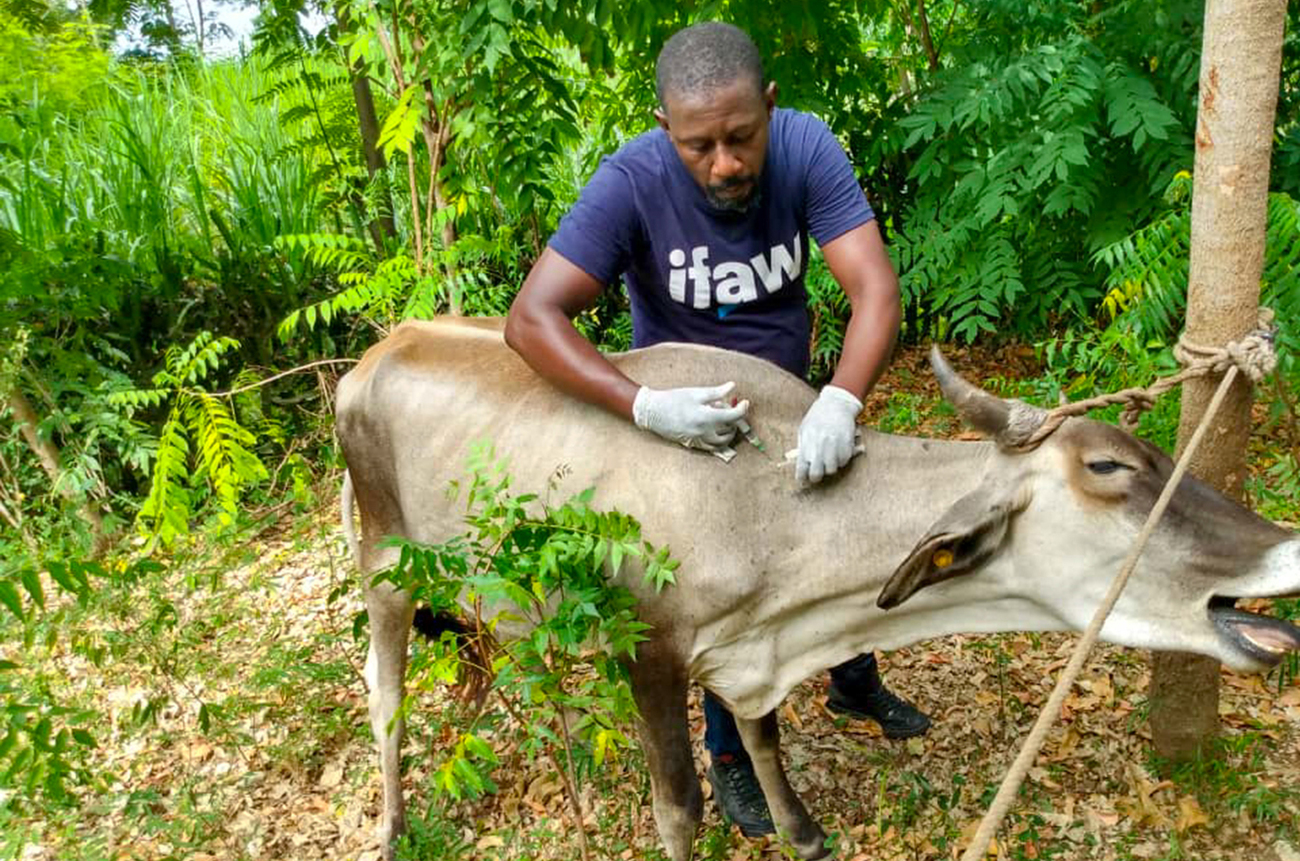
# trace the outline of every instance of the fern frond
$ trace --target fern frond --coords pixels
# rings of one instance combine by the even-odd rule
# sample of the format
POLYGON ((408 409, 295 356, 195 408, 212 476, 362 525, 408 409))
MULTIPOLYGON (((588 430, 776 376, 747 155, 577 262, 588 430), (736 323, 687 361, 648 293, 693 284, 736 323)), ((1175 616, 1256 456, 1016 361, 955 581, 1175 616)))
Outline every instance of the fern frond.
POLYGON ((249 449, 257 442, 252 433, 240 425, 219 398, 204 393, 189 400, 186 418, 195 435, 198 452, 198 476, 205 477, 218 502, 221 522, 225 525, 233 525, 237 512, 237 502, 242 492, 251 485, 268 477, 265 467, 249 449))
POLYGON ((275 243, 277 247, 286 250, 298 250, 304 252, 309 261, 325 269, 335 271, 354 270, 365 267, 374 259, 365 242, 357 238, 342 234, 286 234, 276 238, 275 243))
POLYGON ((123 408, 128 417, 132 416, 136 410, 159 407, 170 393, 167 389, 147 389, 141 390, 133 389, 109 392, 106 396, 106 402, 113 406, 123 408))
POLYGON ((156 540, 168 545, 188 533, 192 497, 189 485, 189 443, 186 425, 183 417, 188 405, 186 396, 182 395, 178 404, 174 406, 160 434, 154 464, 149 492, 138 514, 138 520, 156 540))

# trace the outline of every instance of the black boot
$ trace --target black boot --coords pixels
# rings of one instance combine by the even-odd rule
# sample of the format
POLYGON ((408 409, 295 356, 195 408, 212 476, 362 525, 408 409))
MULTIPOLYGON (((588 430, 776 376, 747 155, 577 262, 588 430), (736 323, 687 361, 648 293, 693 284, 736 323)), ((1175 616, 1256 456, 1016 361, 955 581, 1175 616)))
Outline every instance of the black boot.
POLYGON ((726 820, 737 825, 744 836, 752 838, 775 833, 768 806, 749 759, 728 756, 712 763, 707 773, 708 779, 713 789, 713 798, 726 820))
POLYGON ((879 724, 885 737, 891 739, 904 739, 926 734, 931 724, 930 718, 906 700, 892 693, 881 683, 872 693, 851 695, 843 694, 834 682, 830 685, 827 706, 830 710, 860 719, 870 719, 879 724))

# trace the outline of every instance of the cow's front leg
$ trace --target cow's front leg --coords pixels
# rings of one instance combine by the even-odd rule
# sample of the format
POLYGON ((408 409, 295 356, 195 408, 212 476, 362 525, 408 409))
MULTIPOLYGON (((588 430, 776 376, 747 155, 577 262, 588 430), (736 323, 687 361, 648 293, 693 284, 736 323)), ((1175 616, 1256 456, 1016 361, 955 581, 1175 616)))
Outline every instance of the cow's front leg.
POLYGON ((368 703, 371 726, 378 746, 383 790, 383 812, 378 834, 384 861, 394 859, 394 841, 405 831, 405 811, 401 783, 400 757, 405 725, 399 714, 403 696, 408 637, 415 608, 406 594, 384 583, 368 589, 366 600, 370 626, 370 642, 364 675, 369 689, 368 703))
POLYGON ((774 823, 790 840, 800 857, 804 859, 820 859, 830 854, 822 828, 810 817, 803 803, 788 781, 780 762, 779 731, 775 711, 755 720, 737 718, 737 725, 745 748, 752 760, 755 772, 768 804, 774 823))
POLYGON ((654 816, 661 841, 671 861, 690 861, 695 835, 703 813, 703 798, 690 747, 686 706, 688 682, 685 672, 676 666, 672 657, 646 643, 638 648, 637 660, 628 663, 634 696, 640 713, 638 728, 651 779, 654 816))

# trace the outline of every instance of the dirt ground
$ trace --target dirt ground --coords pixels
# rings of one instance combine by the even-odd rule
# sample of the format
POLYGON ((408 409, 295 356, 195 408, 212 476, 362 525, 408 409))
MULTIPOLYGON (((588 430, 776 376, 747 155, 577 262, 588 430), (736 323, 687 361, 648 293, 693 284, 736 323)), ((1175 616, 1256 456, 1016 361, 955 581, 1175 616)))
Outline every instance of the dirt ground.
MULTIPOLYGON (((59 658, 64 685, 97 702, 104 715, 100 764, 111 781, 85 811, 64 823, 49 823, 24 858, 341 859, 375 861, 379 786, 360 673, 364 650, 350 630, 359 605, 337 528, 337 503, 325 498, 318 509, 286 520, 245 550, 245 560, 221 575, 221 588, 196 590, 178 609, 188 670, 147 729, 132 724, 132 711, 159 692, 157 680, 137 666, 94 667, 74 653, 59 658)), ((1149 673, 1146 654, 1104 646, 1093 653, 1001 837, 998 858, 1296 860, 1300 782, 1300 687, 1224 670, 1222 678, 1223 761, 1166 778, 1152 765, 1144 713, 1149 673)), ((993 637, 951 636, 885 654, 881 662, 890 685, 934 716, 934 726, 925 738, 891 743, 871 724, 839 720, 825 709, 824 679, 805 682, 780 708, 785 755, 793 783, 848 861, 932 861, 957 858, 1076 642, 1074 636, 1017 634, 993 637)), ((411 720, 407 782, 413 817, 426 823, 424 845, 466 844, 465 858, 576 859, 574 824, 552 765, 508 751, 496 775, 499 792, 477 801, 435 807, 427 781, 433 750, 453 736, 437 715, 446 693, 422 693, 411 720)), ((648 780, 637 756, 631 753, 585 784, 582 794, 597 858, 661 858, 648 800, 648 780)), ((872 422, 935 394, 920 350, 904 351, 868 403, 872 422)), ((710 803, 696 853, 712 859, 783 858, 778 844, 746 840, 721 824, 710 803)), ((1031 353, 1012 347, 996 352, 956 351, 951 359, 971 379, 1035 373, 1031 353)), ((913 420, 908 432, 959 437, 964 430, 931 411, 913 420)), ((693 695, 693 730, 703 788, 702 721, 693 695)))

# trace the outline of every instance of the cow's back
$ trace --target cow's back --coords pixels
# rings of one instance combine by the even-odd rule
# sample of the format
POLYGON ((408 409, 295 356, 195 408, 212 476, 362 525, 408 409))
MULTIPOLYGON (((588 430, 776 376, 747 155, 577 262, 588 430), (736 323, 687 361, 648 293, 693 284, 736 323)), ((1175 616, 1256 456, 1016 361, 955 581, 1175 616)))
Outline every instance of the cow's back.
POLYGON ((772 527, 758 521, 780 520, 777 498, 793 494, 791 471, 778 466, 782 453, 796 443, 798 422, 815 395, 806 384, 769 362, 749 356, 696 345, 663 345, 609 356, 632 379, 655 388, 737 382, 735 395, 752 400, 751 421, 768 451, 765 455, 745 444, 730 465, 704 452, 689 451, 636 428, 632 423, 565 395, 535 374, 504 342, 500 321, 448 318, 404 324, 369 351, 338 385, 337 433, 356 488, 366 536, 372 540, 391 533, 426 542, 442 542, 463 529, 464 503, 448 499, 449 484, 467 477, 467 460, 476 443, 491 443, 497 458, 506 461, 515 493, 542 493, 555 503, 590 486, 596 488, 595 504, 602 509, 617 508, 642 520, 648 541, 670 544, 685 568, 697 552, 713 560, 712 545, 723 541, 743 550, 749 543, 746 530, 772 527))

